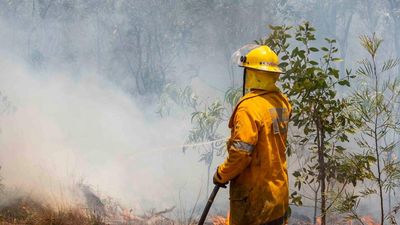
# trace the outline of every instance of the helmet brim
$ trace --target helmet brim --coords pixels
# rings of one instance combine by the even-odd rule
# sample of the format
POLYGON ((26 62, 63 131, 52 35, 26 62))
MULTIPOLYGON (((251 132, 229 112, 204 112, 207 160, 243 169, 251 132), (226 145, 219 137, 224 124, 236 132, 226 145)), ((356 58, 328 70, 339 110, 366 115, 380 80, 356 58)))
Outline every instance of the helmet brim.
POLYGON ((282 71, 279 67, 273 66, 263 65, 257 66, 243 65, 239 65, 239 67, 248 68, 262 71, 275 73, 284 74, 286 73, 282 71))

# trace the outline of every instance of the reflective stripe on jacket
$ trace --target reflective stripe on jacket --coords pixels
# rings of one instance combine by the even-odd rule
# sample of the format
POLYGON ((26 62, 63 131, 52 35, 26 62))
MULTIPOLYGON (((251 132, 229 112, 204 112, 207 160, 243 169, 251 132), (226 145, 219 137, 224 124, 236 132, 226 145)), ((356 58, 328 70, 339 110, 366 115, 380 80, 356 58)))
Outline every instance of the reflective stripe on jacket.
POLYGON ((228 156, 224 163, 218 167, 218 173, 221 184, 230 180, 230 218, 229 220, 231 225, 258 225, 282 217, 286 212, 288 208, 288 181, 286 155, 286 143, 288 123, 291 111, 291 106, 286 97, 278 91, 272 92, 260 90, 255 90, 242 97, 233 113, 229 123, 231 130, 231 137, 228 143, 228 156))

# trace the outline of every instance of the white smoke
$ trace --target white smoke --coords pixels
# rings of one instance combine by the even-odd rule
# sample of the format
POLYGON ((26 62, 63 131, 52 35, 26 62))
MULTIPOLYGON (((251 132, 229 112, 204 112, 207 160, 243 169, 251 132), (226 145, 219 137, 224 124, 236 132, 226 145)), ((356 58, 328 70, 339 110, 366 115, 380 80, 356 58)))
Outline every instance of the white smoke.
POLYGON ((181 198, 189 200, 188 207, 192 206, 199 191, 205 189, 206 170, 203 164, 198 162, 198 152, 193 151, 183 154, 180 147, 190 126, 189 118, 179 115, 163 118, 156 116, 154 104, 145 105, 137 103, 133 98, 108 82, 93 75, 88 75, 77 79, 62 73, 34 74, 19 64, 0 60, 0 89, 5 93, 16 108, 16 112, 0 116, 0 125, 2 129, 0 136, 0 166, 4 184, 8 187, 14 187, 30 193, 55 199, 64 197, 68 198, 67 190, 74 183, 82 180, 101 192, 113 197, 127 205, 143 210, 153 207, 158 208, 179 204, 177 200, 179 194, 186 195, 181 198))

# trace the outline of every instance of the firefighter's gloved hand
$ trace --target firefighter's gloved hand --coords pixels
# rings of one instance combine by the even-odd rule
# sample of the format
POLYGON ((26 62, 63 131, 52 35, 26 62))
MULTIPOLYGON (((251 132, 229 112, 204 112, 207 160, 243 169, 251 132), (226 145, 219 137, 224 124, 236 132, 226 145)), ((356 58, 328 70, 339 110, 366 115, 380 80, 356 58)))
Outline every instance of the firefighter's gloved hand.
POLYGON ((218 173, 218 168, 213 177, 213 183, 218 186, 224 188, 226 188, 226 186, 229 182, 222 183, 221 180, 221 178, 218 173))

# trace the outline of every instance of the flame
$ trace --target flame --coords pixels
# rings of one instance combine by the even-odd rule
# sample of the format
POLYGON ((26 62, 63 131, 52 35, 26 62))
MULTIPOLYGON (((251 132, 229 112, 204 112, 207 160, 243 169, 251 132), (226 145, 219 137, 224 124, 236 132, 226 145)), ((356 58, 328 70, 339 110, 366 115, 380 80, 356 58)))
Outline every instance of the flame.
MULTIPOLYGON (((229 211, 226 217, 226 218, 222 216, 216 216, 212 217, 212 224, 215 225, 229 225, 229 211)), ((361 221, 365 224, 363 225, 381 225, 380 223, 376 222, 372 215, 366 215, 361 217, 361 221)), ((332 224, 351 225, 355 225, 360 224, 360 222, 355 220, 352 220, 340 221, 341 219, 339 218, 335 218, 338 220, 332 224)), ((316 224, 314 225, 321 225, 321 217, 317 217, 316 220, 316 224)))
MULTIPOLYGON (((365 225, 381 225, 380 223, 376 222, 372 216, 370 215, 364 215, 366 216, 361 216, 361 220, 364 224, 365 225)), ((333 223, 336 224, 351 225, 355 225, 360 224, 360 222, 355 220, 348 220, 340 222, 336 221, 337 223, 333 223)), ((315 225, 321 225, 321 217, 318 217, 317 216, 315 225)), ((338 219, 340 220, 339 217, 338 219)), ((331 217, 330 219, 332 219, 331 217)))
POLYGON ((213 225, 229 225, 229 218, 230 212, 228 211, 226 218, 222 216, 214 216, 212 219, 213 225))
POLYGON ((381 225, 375 221, 371 215, 367 215, 362 217, 361 218, 361 219, 364 223, 366 225, 381 225))
POLYGON ((130 222, 138 219, 138 217, 134 215, 133 211, 132 209, 128 210, 129 209, 124 209, 121 214, 122 218, 125 222, 130 222))
POLYGON ((225 218, 221 216, 214 216, 212 219, 212 221, 213 225, 227 225, 226 220, 227 222, 226 218, 225 218))

